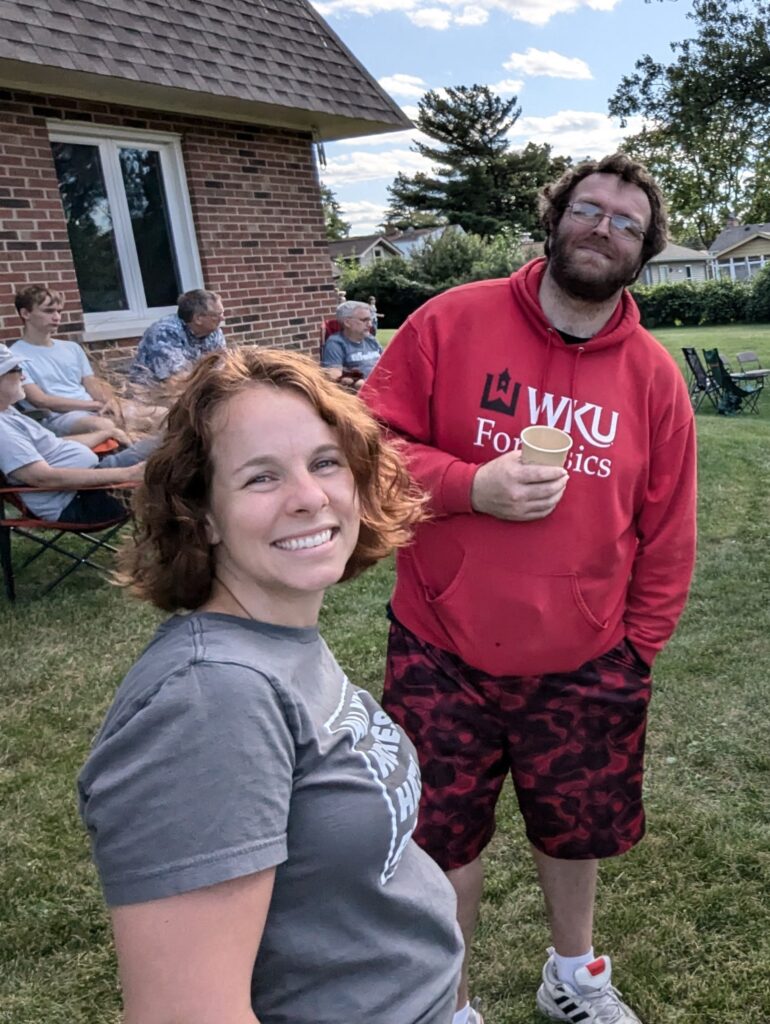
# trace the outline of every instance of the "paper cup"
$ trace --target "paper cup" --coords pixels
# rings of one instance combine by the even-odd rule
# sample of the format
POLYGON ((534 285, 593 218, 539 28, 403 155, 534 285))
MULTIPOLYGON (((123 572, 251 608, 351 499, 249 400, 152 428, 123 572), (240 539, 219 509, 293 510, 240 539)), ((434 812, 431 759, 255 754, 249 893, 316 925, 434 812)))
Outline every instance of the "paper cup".
POLYGON ((559 429, 545 426, 528 426, 521 431, 521 450, 523 463, 555 466, 563 466, 573 442, 569 434, 559 429))

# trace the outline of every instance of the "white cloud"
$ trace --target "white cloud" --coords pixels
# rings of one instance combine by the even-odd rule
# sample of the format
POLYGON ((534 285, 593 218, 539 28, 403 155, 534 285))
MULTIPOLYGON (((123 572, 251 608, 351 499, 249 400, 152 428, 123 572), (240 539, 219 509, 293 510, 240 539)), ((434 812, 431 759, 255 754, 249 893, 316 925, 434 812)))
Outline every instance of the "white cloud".
POLYGON ((429 172, 430 162, 418 154, 407 149, 393 149, 385 152, 354 152, 329 159, 326 168, 322 169, 321 173, 324 184, 333 187, 346 184, 383 179, 390 183, 399 171, 409 175, 420 171, 429 172))
POLYGON ((509 79, 505 79, 489 86, 492 91, 500 96, 517 96, 524 87, 524 83, 520 80, 509 79))
POLYGON ((417 76, 399 73, 383 77, 378 80, 378 84, 389 93, 394 96, 417 97, 421 97, 429 88, 423 79, 417 76))
POLYGON ((563 110, 553 115, 545 117, 520 117, 509 135, 515 146, 522 146, 531 141, 538 144, 548 143, 552 147, 554 154, 577 158, 594 157, 598 158, 616 151, 623 138, 641 131, 642 118, 631 118, 626 128, 621 129, 616 121, 602 113, 570 110, 563 110))
POLYGON ((330 16, 348 12, 366 16, 370 16, 381 12, 406 11, 411 10, 419 6, 419 0, 322 0, 313 4, 316 10, 326 19, 330 16))
POLYGON ((337 140, 335 144, 341 146, 352 147, 395 146, 408 145, 420 134, 416 129, 387 134, 375 135, 343 139, 337 140))
POLYGON ((451 13, 447 10, 434 7, 425 7, 412 12, 407 12, 407 16, 412 23, 421 28, 429 28, 441 31, 448 29, 453 19, 451 13))
POLYGON ((479 26, 485 24, 489 17, 489 13, 487 9, 481 6, 473 5, 465 6, 461 13, 453 18, 454 24, 462 26, 479 26))
POLYGON ((364 16, 370 16, 383 12, 403 12, 416 26, 442 31, 453 25, 464 27, 473 27, 486 23, 490 11, 499 10, 509 15, 512 19, 539 26, 545 25, 554 16, 561 13, 571 13, 583 7, 595 10, 610 11, 622 0, 475 0, 469 5, 466 0, 316 0, 314 7, 325 18, 352 13, 364 16))
POLYGON ((341 204, 341 212, 343 219, 351 225, 351 235, 361 235, 372 234, 379 230, 379 226, 383 219, 386 207, 381 203, 366 201, 355 201, 341 204))
POLYGON ((598 10, 612 10, 622 0, 480 0, 486 6, 501 10, 509 14, 513 19, 540 26, 546 25, 553 16, 563 13, 570 13, 582 7, 598 10))
POLYGON ((590 69, 586 62, 578 58, 571 58, 553 51, 544 51, 529 47, 525 53, 512 53, 507 61, 502 66, 507 70, 534 77, 539 76, 567 79, 589 79, 593 77, 590 69))

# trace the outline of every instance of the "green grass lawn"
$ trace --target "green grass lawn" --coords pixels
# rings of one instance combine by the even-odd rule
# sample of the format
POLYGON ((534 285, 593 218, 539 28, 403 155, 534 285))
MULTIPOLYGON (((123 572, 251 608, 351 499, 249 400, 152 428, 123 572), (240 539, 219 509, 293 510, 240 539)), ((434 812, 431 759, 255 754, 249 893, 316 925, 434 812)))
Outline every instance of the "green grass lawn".
MULTIPOLYGON (((705 409, 697 415, 700 447, 700 554, 691 600, 675 638, 658 661, 649 733, 647 780, 648 837, 634 851, 603 866, 596 923, 596 949, 614 956, 618 984, 647 1024, 768 1024, 770 1020, 770 682, 770 548, 767 523, 770 506, 770 393, 759 416, 720 417, 705 409)), ((20 598, 13 609, 0 596, 0 1023, 5 1024, 113 1024, 119 1020, 119 996, 106 916, 75 811, 74 778, 117 683, 161 617, 108 585, 79 573, 47 599, 31 599, 26 577, 19 581, 20 598)), ((500 809, 498 832, 489 850, 487 884, 475 954, 473 989, 484 997, 487 1024, 536 1024, 534 998, 546 942, 543 911, 510 789, 500 809)), ((351 584, 330 591, 323 613, 324 634, 352 679, 379 693, 386 629, 383 608, 393 580, 390 561, 351 584)), ((655 332, 681 362, 680 346, 717 346, 729 357, 743 349, 756 349, 770 367, 770 326, 740 328, 676 329, 655 332)))

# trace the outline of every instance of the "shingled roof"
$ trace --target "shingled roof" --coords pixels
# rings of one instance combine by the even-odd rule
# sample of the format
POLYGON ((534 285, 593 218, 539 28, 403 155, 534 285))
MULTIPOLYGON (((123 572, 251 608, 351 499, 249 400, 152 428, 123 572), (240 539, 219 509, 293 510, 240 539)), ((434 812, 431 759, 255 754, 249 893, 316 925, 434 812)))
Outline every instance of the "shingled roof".
POLYGON ((0 86, 247 122, 309 130, 321 141, 411 127, 411 123, 306 0, 23 0, 0 0, 0 86))
POLYGON ((757 236, 769 237, 770 233, 770 222, 758 224, 738 225, 725 228, 712 243, 710 248, 711 252, 716 254, 725 252, 757 236))

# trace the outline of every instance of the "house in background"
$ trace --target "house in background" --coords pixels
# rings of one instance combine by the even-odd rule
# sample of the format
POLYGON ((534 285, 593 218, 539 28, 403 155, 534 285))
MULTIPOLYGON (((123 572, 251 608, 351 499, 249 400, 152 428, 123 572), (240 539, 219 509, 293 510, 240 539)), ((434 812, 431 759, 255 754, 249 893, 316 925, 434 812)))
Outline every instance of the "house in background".
POLYGON ((348 261, 361 266, 369 266, 381 259, 400 255, 400 251, 381 234, 361 236, 354 236, 341 240, 327 243, 328 252, 336 269, 335 277, 339 274, 338 261, 348 261))
POLYGON ((639 283, 643 285, 654 285, 662 283, 679 283, 689 281, 705 281, 709 275, 710 254, 705 251, 695 250, 669 242, 662 252, 650 259, 640 275, 639 283))
POLYGON ((454 233, 465 234, 464 229, 459 225, 452 224, 420 228, 410 227, 400 232, 387 234, 386 238, 399 252, 404 257, 410 257, 428 242, 436 242, 448 233, 454 233))
POLYGON ((402 129, 412 125, 306 0, 212 0, 206 5, 186 0, 4 0, 0 7, 0 244, 5 262, 0 277, 0 341, 18 337, 18 322, 12 302, 14 288, 41 281, 64 290, 67 301, 61 333, 111 355, 116 347, 133 345, 147 325, 175 308, 179 292, 201 285, 221 293, 227 313, 226 334, 229 340, 312 349, 317 343, 317 323, 333 309, 336 297, 327 249, 313 145, 323 141, 402 129))
POLYGON ((725 278, 733 280, 748 280, 766 265, 770 264, 770 223, 742 225, 734 217, 728 219, 725 229, 719 234, 710 247, 713 276, 717 278, 725 278))

